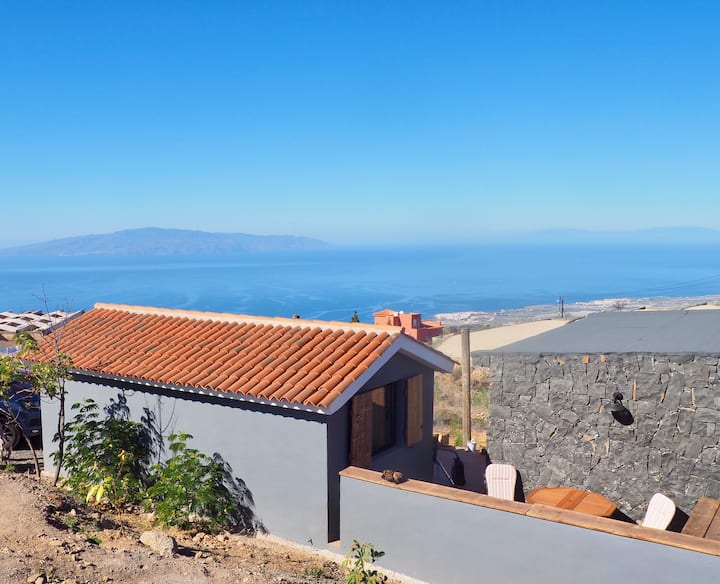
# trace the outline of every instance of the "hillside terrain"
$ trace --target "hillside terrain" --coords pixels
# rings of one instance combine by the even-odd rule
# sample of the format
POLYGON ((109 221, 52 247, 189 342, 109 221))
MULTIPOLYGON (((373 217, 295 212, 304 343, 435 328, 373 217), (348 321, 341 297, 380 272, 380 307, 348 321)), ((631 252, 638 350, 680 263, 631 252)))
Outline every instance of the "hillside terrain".
MULTIPOLYGON (((66 584, 97 584, 105 582, 135 584, 270 584, 345 583, 345 572, 334 554, 293 545, 263 536, 254 537, 226 533, 215 536, 203 533, 168 531, 177 541, 177 553, 166 555, 152 551, 139 542, 140 534, 149 527, 149 516, 142 514, 109 515, 81 504, 64 493, 22 473, 0 472, 0 573, 0 583, 66 584)), ((399 580, 389 579, 387 584, 399 584, 399 580)))
POLYGON ((3 255, 72 256, 103 255, 216 255, 244 252, 264 252, 320 249, 326 246, 325 242, 315 239, 290 235, 270 235, 264 236, 239 233, 212 233, 200 231, 154 228, 150 227, 120 231, 108 234, 88 235, 66 238, 0 250, 3 255))

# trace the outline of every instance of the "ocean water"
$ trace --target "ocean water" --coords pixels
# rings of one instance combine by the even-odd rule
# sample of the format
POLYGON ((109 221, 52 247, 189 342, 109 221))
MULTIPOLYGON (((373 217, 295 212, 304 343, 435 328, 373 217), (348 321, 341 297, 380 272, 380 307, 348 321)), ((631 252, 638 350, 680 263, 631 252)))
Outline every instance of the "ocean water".
POLYGON ((299 314, 304 318, 347 321, 356 309, 363 321, 372 321, 372 312, 385 308, 422 312, 425 317, 441 314, 474 312, 493 313, 539 306, 555 307, 561 295, 567 305, 606 299, 702 296, 720 294, 720 247, 709 245, 661 246, 631 246, 488 245, 480 246, 379 249, 346 249, 223 257, 0 257, 0 310, 20 311, 45 308, 43 298, 47 298, 47 308, 90 309, 96 301, 283 317, 299 314))

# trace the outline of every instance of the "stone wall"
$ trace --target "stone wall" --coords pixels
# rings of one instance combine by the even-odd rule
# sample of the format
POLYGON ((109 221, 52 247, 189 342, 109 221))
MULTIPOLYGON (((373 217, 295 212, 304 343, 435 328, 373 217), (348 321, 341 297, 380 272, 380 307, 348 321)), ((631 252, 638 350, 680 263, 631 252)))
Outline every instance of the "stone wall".
POLYGON ((717 355, 612 354, 538 355, 485 355, 478 360, 491 367, 488 449, 493 461, 512 463, 520 472, 525 492, 541 486, 573 486, 601 493, 618 504, 619 509, 635 520, 642 519, 649 499, 656 491, 672 497, 679 508, 688 513, 701 495, 720 498, 720 375, 717 355), (634 420, 630 425, 622 425, 603 406, 611 401, 614 391, 620 391, 634 420))

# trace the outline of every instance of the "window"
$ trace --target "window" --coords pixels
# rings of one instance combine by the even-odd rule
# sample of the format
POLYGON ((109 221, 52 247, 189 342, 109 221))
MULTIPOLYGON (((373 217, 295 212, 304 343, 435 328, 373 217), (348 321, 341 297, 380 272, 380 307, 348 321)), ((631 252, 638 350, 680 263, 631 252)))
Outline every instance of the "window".
POLYGON ((351 435, 349 459, 351 465, 367 468, 371 465, 373 455, 380 453, 395 446, 402 441, 408 448, 423 441, 423 378, 421 374, 411 378, 377 388, 365 393, 357 395, 352 399, 350 411, 351 421, 351 435))
POLYGON ((372 401, 372 449, 371 451, 373 455, 394 446, 396 442, 397 413, 396 408, 396 395, 393 385, 378 388, 371 391, 370 393, 372 401))

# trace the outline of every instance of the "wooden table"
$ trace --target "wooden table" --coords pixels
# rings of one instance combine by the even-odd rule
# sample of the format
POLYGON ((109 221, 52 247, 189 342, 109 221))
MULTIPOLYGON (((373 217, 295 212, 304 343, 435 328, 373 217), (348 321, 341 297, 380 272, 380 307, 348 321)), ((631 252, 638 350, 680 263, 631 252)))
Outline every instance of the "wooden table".
POLYGON ((567 487, 555 487, 551 488, 539 488, 532 491, 526 497, 527 502, 534 504, 541 504, 563 509, 575 511, 602 517, 609 517, 614 513, 617 507, 613 502, 596 493, 567 487))
POLYGON ((713 540, 720 541, 720 500, 702 496, 693 509, 689 518, 682 530, 682 533, 713 540))

